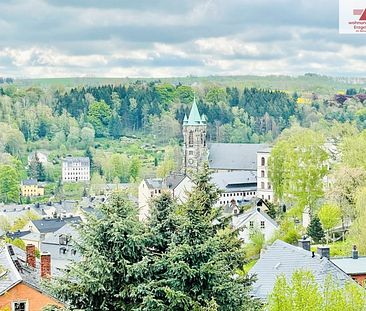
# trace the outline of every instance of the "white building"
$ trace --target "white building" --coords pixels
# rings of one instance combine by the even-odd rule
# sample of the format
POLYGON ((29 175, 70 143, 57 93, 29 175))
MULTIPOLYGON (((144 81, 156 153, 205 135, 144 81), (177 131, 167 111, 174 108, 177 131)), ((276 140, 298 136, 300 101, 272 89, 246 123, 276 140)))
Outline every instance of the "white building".
POLYGON ((250 234, 255 231, 259 231, 263 233, 266 241, 270 240, 273 236, 275 232, 278 228, 278 224, 269 216, 264 212, 263 212, 257 207, 236 216, 234 215, 232 219, 232 224, 234 228, 239 229, 239 238, 246 243, 250 241, 250 234))
POLYGON ((70 182, 89 181, 90 179, 90 159, 87 157, 73 157, 69 156, 64 159, 63 158, 62 167, 62 181, 65 182, 70 182))
POLYGON ((165 191, 171 193, 172 197, 177 200, 178 203, 185 203, 187 199, 188 194, 192 189, 194 185, 191 179, 187 175, 181 174, 172 174, 165 179, 159 178, 150 178, 142 180, 139 186, 138 193, 139 217, 140 220, 146 220, 149 214, 149 204, 152 199, 158 196, 165 191))
POLYGON ((214 173, 210 176, 212 177, 211 182, 215 184, 222 192, 216 206, 228 205, 232 204, 236 205, 240 205, 251 200, 252 198, 256 196, 257 183, 256 176, 255 172, 251 171, 235 171, 227 172, 223 171, 214 173))
POLYGON ((270 181, 268 174, 268 163, 270 155, 271 149, 270 147, 257 151, 257 196, 258 198, 272 202, 274 201, 274 194, 271 182, 270 181))

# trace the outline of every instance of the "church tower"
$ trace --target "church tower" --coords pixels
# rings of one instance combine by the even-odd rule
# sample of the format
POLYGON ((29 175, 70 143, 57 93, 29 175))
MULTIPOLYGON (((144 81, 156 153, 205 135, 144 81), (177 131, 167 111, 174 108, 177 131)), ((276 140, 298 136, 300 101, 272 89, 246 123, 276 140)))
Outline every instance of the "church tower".
POLYGON ((194 98, 192 107, 190 111, 189 117, 185 116, 183 123, 184 149, 184 160, 183 167, 186 174, 189 171, 197 171, 203 164, 207 159, 208 152, 207 151, 206 135, 207 125, 206 119, 204 115, 201 116, 198 110, 195 98, 194 98))

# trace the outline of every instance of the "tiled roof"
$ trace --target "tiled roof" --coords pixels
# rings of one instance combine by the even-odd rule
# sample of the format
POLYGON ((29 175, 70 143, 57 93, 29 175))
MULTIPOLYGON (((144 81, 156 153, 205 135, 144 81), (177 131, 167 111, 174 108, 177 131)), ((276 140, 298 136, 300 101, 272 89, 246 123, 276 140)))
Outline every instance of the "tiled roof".
POLYGON ((252 216, 256 214, 260 215, 274 226, 277 227, 279 227, 278 226, 277 222, 273 219, 266 213, 260 211, 256 208, 254 208, 250 210, 238 215, 233 217, 232 219, 233 223, 233 225, 235 228, 239 228, 243 226, 252 216))
POLYGON ((276 240, 273 244, 263 251, 260 258, 249 272, 252 275, 256 275, 257 279, 253 286, 252 294, 256 297, 261 299, 266 300, 272 291, 277 278, 280 275, 284 275, 289 281, 291 278, 293 273, 297 270, 304 269, 313 273, 316 281, 321 287, 324 284, 325 280, 328 275, 332 276, 334 281, 343 286, 345 282, 352 279, 348 275, 334 264, 327 257, 321 257, 317 254, 314 254, 299 247, 291 245, 280 240, 276 240))
MULTIPOLYGON (((26 257, 25 252, 18 248, 10 244, 5 244, 0 247, 0 265, 3 271, 0 274, 0 295, 1 295, 19 283, 24 281, 26 283, 42 292, 44 292, 41 285, 40 270, 40 261, 36 259, 36 268, 32 268, 27 266, 26 261, 26 257)), ((60 275, 60 272, 51 267, 52 270, 51 275, 60 275)))
POLYGON ((85 165, 89 165, 90 163, 90 159, 87 157, 67 157, 63 159, 63 162, 65 162, 69 164, 74 163, 81 163, 85 165))
POLYGON ((242 170, 251 170, 253 171, 257 169, 257 152, 264 149, 269 146, 265 144, 242 144, 212 143, 209 147, 209 167, 212 169, 242 170))
POLYGON ((32 221, 33 225, 37 228, 40 233, 43 233, 54 232, 58 230, 62 227, 67 223, 79 223, 81 222, 81 218, 79 216, 75 216, 77 217, 57 218, 34 220, 32 221))
POLYGON ((331 258, 331 261, 337 266, 341 269, 348 274, 353 275, 362 274, 366 274, 366 257, 359 257, 358 259, 348 258, 331 258))
POLYGON ((37 185, 37 180, 35 179, 25 179, 27 180, 22 180, 22 185, 30 186, 31 185, 37 185))

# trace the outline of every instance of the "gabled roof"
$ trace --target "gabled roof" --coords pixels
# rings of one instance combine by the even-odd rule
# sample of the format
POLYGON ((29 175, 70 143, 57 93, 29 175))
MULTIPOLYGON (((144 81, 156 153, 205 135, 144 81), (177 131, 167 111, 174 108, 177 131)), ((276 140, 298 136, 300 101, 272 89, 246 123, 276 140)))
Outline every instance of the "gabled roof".
POLYGON ((252 170, 252 171, 257 169, 257 152, 264 149, 269 146, 265 144, 242 144, 212 143, 209 147, 209 167, 212 169, 242 170, 252 170))
POLYGON ((187 175, 181 174, 172 174, 167 177, 165 182, 166 186, 170 189, 174 189, 186 178, 190 179, 187 175))
POLYGON ((40 233, 45 233, 54 232, 58 230, 62 227, 67 223, 79 223, 81 222, 81 218, 79 216, 75 216, 77 217, 57 218, 34 220, 32 222, 34 226, 35 226, 40 233))
POLYGON ((186 116, 183 123, 185 125, 197 125, 206 124, 206 122, 205 118, 200 115, 196 102, 195 97, 193 101, 193 102, 188 119, 187 121, 186 116))
POLYGON ((258 215, 269 222, 270 223, 275 227, 277 228, 278 226, 277 222, 273 219, 266 213, 262 212, 256 208, 254 208, 250 210, 238 215, 233 217, 232 222, 233 220, 233 226, 236 228, 240 228, 244 226, 254 215, 258 215))
POLYGON ((285 275, 287 280, 291 280, 292 274, 296 271, 302 269, 312 272, 317 283, 321 286, 323 285, 327 276, 331 275, 336 283, 341 286, 351 279, 348 275, 334 264, 327 257, 321 257, 317 254, 314 254, 299 247, 291 245, 280 240, 276 240, 273 244, 263 251, 260 258, 249 272, 252 275, 256 275, 257 279, 253 286, 252 294, 256 297, 261 299, 266 300, 272 291, 277 278, 280 275, 285 275))
MULTIPOLYGON (((0 274, 0 296, 6 292, 19 283, 24 282, 34 288, 44 293, 45 293, 41 286, 40 267, 40 263, 38 259, 36 259, 36 268, 31 268, 27 266, 26 261, 26 256, 24 251, 10 244, 5 244, 0 247, 0 265, 3 270, 0 274)), ((52 264, 51 263, 52 275, 57 275, 61 274, 56 270, 52 269, 52 264)))

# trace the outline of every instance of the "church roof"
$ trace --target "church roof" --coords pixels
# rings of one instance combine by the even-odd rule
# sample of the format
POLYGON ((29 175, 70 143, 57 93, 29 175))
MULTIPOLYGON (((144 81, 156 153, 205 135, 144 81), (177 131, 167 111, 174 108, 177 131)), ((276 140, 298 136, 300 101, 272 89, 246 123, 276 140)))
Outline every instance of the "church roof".
POLYGON ((209 147, 209 166, 211 169, 226 170, 249 170, 249 171, 257 169, 257 152, 264 149, 269 146, 265 144, 245 144, 223 143, 212 143, 209 147))
POLYGON ((206 122, 204 118, 200 115, 196 102, 195 97, 193 101, 193 102, 188 119, 187 121, 185 118, 184 123, 184 125, 196 125, 205 124, 206 122))

